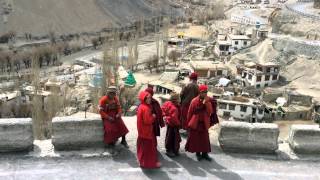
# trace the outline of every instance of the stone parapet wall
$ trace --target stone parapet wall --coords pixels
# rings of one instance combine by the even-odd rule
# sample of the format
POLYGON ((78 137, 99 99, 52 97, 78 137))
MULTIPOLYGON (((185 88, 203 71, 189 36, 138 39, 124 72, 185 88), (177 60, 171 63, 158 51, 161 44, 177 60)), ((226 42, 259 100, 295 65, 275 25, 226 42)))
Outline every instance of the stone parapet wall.
POLYGON ((221 128, 219 136, 219 142, 222 150, 230 152, 244 153, 248 153, 267 154, 274 153, 278 148, 278 143, 279 129, 276 124, 260 123, 253 123, 255 124, 250 123, 231 121, 226 121, 221 123, 221 128))
POLYGON ((32 119, 28 118, 24 119, 0 119, 0 152, 11 152, 28 151, 33 149, 33 141, 34 141, 32 125, 32 119))
POLYGON ((53 119, 52 126, 52 143, 56 150, 73 150, 98 147, 103 147, 103 124, 101 118, 90 118, 84 119, 86 118, 72 117, 57 117, 53 119))
POLYGON ((289 138, 289 143, 291 148, 295 153, 302 154, 320 154, 320 130, 319 125, 292 125, 291 128, 289 138))

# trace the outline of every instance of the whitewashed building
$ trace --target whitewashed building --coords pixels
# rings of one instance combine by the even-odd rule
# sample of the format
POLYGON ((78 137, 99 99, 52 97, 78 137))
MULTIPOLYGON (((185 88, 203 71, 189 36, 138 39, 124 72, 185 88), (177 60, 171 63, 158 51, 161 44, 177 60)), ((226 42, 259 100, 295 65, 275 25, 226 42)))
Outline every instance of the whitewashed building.
POLYGON ((249 86, 253 86, 257 88, 262 88, 267 87, 271 85, 279 80, 280 67, 281 66, 274 63, 269 62, 264 64, 248 63, 246 65, 237 67, 237 78, 241 80, 242 82, 242 86, 246 87, 249 86))
POLYGON ((229 118, 231 117, 236 120, 250 122, 252 123, 257 122, 262 122, 264 118, 265 113, 263 105, 262 105, 257 101, 258 100, 241 97, 231 97, 228 99, 219 99, 218 102, 218 115, 222 117, 229 118))
POLYGON ((236 50, 240 50, 251 46, 251 39, 246 35, 238 35, 228 34, 227 39, 231 44, 232 49, 230 50, 232 53, 238 51, 236 50))
POLYGON ((217 41, 217 42, 214 48, 214 50, 215 54, 219 56, 226 56, 231 55, 231 42, 222 40, 221 40, 217 41))

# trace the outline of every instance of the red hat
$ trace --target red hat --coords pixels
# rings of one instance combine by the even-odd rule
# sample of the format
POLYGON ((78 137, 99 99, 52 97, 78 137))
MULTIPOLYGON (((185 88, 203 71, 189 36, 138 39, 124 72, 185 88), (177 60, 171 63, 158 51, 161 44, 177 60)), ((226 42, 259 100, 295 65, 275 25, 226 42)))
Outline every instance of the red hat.
POLYGON ((149 87, 144 90, 147 92, 152 96, 153 96, 154 92, 152 87, 149 87))
POLYGON ((198 74, 194 72, 192 73, 191 74, 189 77, 191 80, 197 80, 198 78, 198 74))
POLYGON ((200 85, 199 87, 199 91, 202 92, 207 92, 208 90, 208 86, 206 85, 200 85))

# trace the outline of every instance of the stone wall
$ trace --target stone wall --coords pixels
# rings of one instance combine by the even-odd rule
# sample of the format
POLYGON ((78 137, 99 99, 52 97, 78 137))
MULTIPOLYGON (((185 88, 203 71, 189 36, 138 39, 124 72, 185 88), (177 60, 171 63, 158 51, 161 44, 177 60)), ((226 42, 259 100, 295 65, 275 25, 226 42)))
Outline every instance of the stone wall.
POLYGON ((320 154, 320 130, 319 125, 292 125, 291 128, 289 138, 289 142, 290 146, 294 151, 294 152, 302 154, 320 154))
POLYGON ((52 142, 56 150, 74 150, 87 148, 98 147, 103 147, 103 126, 101 118, 90 118, 84 119, 86 118, 72 117, 55 117, 52 122, 52 142))
POLYGON ((28 118, 26 119, 0 119, 0 152, 13 152, 24 151, 28 151, 33 149, 33 140, 34 142, 32 124, 32 119, 28 118))
POLYGON ((221 123, 221 128, 220 133, 218 139, 221 147, 224 151, 242 153, 259 153, 263 154, 274 153, 278 148, 278 143, 279 129, 276 124, 258 123, 253 123, 255 124, 250 123, 231 121, 225 121, 221 123))

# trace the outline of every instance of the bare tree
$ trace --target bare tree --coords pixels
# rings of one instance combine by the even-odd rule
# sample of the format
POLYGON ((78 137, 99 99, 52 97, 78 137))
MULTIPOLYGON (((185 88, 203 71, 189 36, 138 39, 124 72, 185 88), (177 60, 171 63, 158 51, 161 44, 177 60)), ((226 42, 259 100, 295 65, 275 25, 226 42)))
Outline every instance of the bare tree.
POLYGON ((40 57, 38 53, 33 53, 32 62, 32 82, 34 89, 34 93, 32 101, 32 114, 33 126, 34 134, 36 139, 43 139, 45 138, 44 133, 44 121, 42 112, 43 108, 43 104, 42 97, 40 93, 41 89, 40 82, 40 72, 39 59, 40 57))

